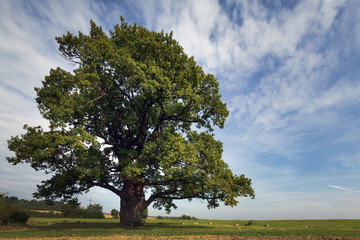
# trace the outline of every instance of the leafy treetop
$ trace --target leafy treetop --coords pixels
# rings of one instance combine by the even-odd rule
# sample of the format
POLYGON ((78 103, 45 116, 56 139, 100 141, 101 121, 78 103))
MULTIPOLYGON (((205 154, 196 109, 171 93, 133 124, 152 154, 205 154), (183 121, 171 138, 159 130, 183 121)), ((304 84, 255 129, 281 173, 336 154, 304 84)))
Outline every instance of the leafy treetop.
POLYGON ((121 25, 116 25, 108 37, 101 28, 91 21, 91 30, 89 36, 82 33, 75 35, 69 32, 64 36, 56 38, 61 54, 74 65, 75 69, 72 74, 60 68, 52 69, 40 88, 36 88, 38 108, 43 117, 49 121, 49 131, 39 127, 24 126, 26 133, 20 136, 13 137, 8 141, 9 149, 15 152, 15 156, 6 158, 11 164, 28 163, 36 170, 42 170, 52 174, 50 179, 43 181, 34 195, 52 201, 57 198, 70 199, 73 195, 86 191, 95 186, 110 190, 125 200, 142 201, 142 212, 152 202, 157 208, 165 207, 167 211, 176 206, 172 200, 198 198, 207 200, 209 208, 218 206, 220 201, 232 206, 237 205, 237 196, 254 197, 251 181, 243 175, 235 176, 222 159, 222 143, 214 139, 214 127, 223 128, 228 112, 226 104, 222 102, 217 79, 211 74, 206 74, 196 63, 193 57, 188 57, 172 34, 150 31, 143 27, 136 25, 131 26, 122 19, 121 25), (145 199, 144 191, 150 191, 149 199, 145 199))

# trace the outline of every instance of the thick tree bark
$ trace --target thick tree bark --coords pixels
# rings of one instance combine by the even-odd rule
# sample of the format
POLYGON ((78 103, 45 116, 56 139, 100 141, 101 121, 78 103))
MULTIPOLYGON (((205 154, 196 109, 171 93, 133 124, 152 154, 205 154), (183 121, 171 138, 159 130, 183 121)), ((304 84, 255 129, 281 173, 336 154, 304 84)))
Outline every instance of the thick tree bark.
POLYGON ((120 196, 121 200, 120 207, 120 225, 128 227, 140 226, 144 225, 144 221, 142 217, 143 213, 148 205, 145 200, 144 188, 142 184, 138 182, 137 178, 132 178, 124 180, 124 186, 122 192, 120 196))

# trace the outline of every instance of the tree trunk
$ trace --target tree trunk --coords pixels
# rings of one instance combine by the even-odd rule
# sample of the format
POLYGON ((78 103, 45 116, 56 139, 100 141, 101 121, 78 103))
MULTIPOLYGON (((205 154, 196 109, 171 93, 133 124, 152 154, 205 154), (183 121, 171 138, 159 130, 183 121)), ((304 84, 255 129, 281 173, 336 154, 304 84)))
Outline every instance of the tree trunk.
POLYGON ((144 189, 142 184, 138 182, 136 178, 132 178, 124 180, 124 186, 122 192, 120 196, 121 197, 120 212, 120 225, 128 227, 140 226, 144 225, 144 221, 142 217, 144 212, 147 207, 145 199, 144 189))

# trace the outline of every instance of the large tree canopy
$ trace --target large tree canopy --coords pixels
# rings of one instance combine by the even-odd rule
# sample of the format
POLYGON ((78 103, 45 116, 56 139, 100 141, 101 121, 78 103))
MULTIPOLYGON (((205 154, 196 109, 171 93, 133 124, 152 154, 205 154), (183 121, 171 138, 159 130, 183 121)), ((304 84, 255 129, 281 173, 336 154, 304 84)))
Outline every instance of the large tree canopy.
POLYGON ((108 37, 101 28, 92 21, 90 34, 86 35, 80 32, 77 36, 70 33, 56 39, 59 44, 59 49, 63 56, 74 65, 75 70, 71 73, 60 68, 52 69, 40 88, 36 88, 38 107, 43 117, 49 121, 49 128, 46 132, 42 127, 25 126, 26 133, 20 136, 12 137, 8 142, 9 149, 14 152, 16 156, 7 158, 11 164, 28 163, 36 170, 42 170, 52 174, 50 179, 43 181, 34 196, 52 201, 57 198, 70 199, 73 195, 86 191, 95 186, 107 189, 118 195, 121 200, 120 222, 124 225, 142 224, 141 214, 152 202, 156 208, 164 207, 167 211, 176 206, 172 200, 198 198, 207 200, 209 208, 215 208, 221 202, 234 207, 237 203, 236 197, 255 197, 250 180, 243 175, 235 176, 222 159, 222 143, 214 139, 214 127, 223 128, 228 112, 226 104, 222 102, 217 79, 211 74, 206 74, 193 58, 186 55, 177 41, 173 39, 172 34, 150 31, 143 27, 135 25, 130 25, 122 19, 121 25, 116 25, 108 37), (146 190, 149 197, 145 197, 146 190))

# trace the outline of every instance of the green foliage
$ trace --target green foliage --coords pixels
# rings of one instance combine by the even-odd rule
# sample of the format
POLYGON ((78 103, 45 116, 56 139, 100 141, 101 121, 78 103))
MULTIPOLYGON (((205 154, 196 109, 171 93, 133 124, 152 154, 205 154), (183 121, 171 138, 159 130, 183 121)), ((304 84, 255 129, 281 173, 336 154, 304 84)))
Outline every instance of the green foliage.
POLYGON ((6 203, 5 200, 5 194, 1 193, 0 194, 0 225, 17 224, 26 224, 27 220, 29 219, 29 215, 19 206, 12 204, 6 203))
POLYGON ((101 205, 97 204, 92 204, 88 205, 86 209, 85 208, 86 214, 86 218, 104 218, 103 207, 101 205))
POLYGON ((29 201, 30 200, 20 199, 16 198, 18 197, 13 196, 7 197, 9 196, 5 196, 5 202, 10 204, 14 204, 18 205, 27 210, 37 210, 56 211, 60 211, 61 208, 64 202, 56 201, 51 204, 45 201, 39 201, 34 199, 29 201))
POLYGON ((251 220, 250 220, 244 225, 246 226, 250 226, 254 224, 255 223, 251 220))
POLYGON ((119 211, 115 209, 112 209, 111 211, 111 215, 114 219, 118 219, 119 217, 119 211))
POLYGON ((13 223, 26 224, 27 221, 30 217, 26 212, 17 210, 18 211, 14 211, 10 216, 9 219, 10 223, 13 223))
POLYGON ((69 218, 104 218, 103 208, 101 205, 97 204, 91 204, 86 207, 88 208, 82 208, 79 203, 77 199, 73 199, 64 204, 61 210, 63 216, 69 218))
POLYGON ((186 220, 196 220, 196 217, 192 217, 187 215, 183 215, 182 214, 181 219, 186 220))
POLYGON ((49 121, 49 131, 40 127, 24 126, 25 133, 11 138, 8 142, 8 147, 16 156, 6 158, 11 164, 28 163, 37 171, 42 170, 51 174, 51 178, 42 182, 34 196, 51 201, 60 198, 67 200, 78 194, 96 186, 112 191, 123 199, 140 202, 131 206, 135 207, 141 206, 144 211, 152 202, 159 209, 165 207, 167 212, 176 207, 172 200, 198 198, 206 200, 209 208, 215 208, 221 202, 234 207, 238 202, 237 197, 255 197, 250 180, 243 175, 234 175, 222 158, 222 143, 214 138, 213 131, 215 127, 223 128, 229 112, 221 99, 218 80, 211 74, 205 73, 192 57, 187 56, 172 34, 150 31, 143 27, 136 25, 131 26, 123 20, 108 35, 92 21, 89 36, 80 32, 77 36, 70 33, 56 38, 61 54, 76 67, 72 73, 59 68, 51 69, 49 74, 42 83, 42 87, 36 88, 38 108, 43 117, 49 121), (144 193, 145 189, 151 189, 150 197, 146 201, 144 193))
POLYGON ((142 216, 143 219, 147 219, 148 217, 148 208, 146 208, 143 213, 142 216))
POLYGON ((83 211, 81 209, 80 204, 77 199, 73 199, 71 200, 70 200, 62 206, 61 211, 63 216, 66 217, 73 218, 80 217, 83 213, 83 211))
POLYGON ((187 215, 182 215, 181 217, 171 216, 160 216, 160 214, 157 218, 157 219, 162 220, 197 220, 197 218, 196 217, 192 217, 187 215))

